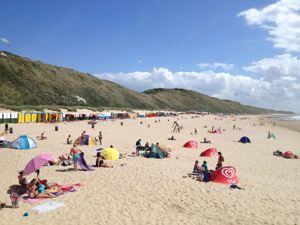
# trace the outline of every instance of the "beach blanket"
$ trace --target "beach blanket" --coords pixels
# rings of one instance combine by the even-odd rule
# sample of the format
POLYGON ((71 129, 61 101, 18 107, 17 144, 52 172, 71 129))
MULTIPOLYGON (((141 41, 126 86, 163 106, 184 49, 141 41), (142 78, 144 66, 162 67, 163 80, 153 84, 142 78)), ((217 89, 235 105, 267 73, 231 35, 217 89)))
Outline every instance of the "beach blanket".
POLYGON ((78 160, 78 164, 82 170, 87 171, 93 171, 94 169, 87 164, 84 157, 84 153, 82 151, 80 154, 80 158, 78 160))
POLYGON ((62 202, 58 202, 50 201, 34 207, 35 208, 33 208, 29 210, 34 211, 40 213, 45 212, 43 213, 54 210, 63 206, 65 204, 62 202))
POLYGON ((60 188, 63 192, 72 192, 76 191, 76 188, 81 186, 81 184, 79 183, 75 184, 62 185, 60 188))
MULTIPOLYGON (((68 192, 74 192, 78 189, 77 188, 81 186, 81 184, 79 183, 75 184, 60 185, 58 189, 58 187, 53 188, 47 191, 58 196, 64 194, 68 192)), ((42 202, 50 199, 48 198, 30 198, 26 196, 24 197, 23 198, 23 202, 26 203, 32 204, 42 202)))

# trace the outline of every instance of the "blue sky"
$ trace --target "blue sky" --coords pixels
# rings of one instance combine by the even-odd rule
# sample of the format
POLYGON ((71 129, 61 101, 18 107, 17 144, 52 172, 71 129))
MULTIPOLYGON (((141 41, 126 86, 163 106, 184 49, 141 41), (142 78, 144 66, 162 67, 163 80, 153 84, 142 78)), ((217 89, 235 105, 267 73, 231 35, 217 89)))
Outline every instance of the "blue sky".
MULTIPOLYGON (((1 22, 0 37, 10 41, 10 45, 1 44, 1 49, 34 59, 94 74, 102 78, 109 79, 139 91, 156 86, 189 88, 188 83, 181 82, 169 82, 164 78, 169 71, 173 79, 183 79, 179 72, 185 72, 184 79, 198 78, 189 82, 201 82, 206 79, 207 84, 211 86, 215 82, 229 82, 227 86, 232 84, 238 76, 249 77, 250 81, 244 80, 239 82, 254 83, 245 89, 270 88, 269 95, 279 95, 280 89, 277 93, 265 83, 255 84, 262 79, 266 80, 270 79, 270 73, 274 71, 274 67, 279 61, 286 65, 285 60, 291 60, 293 66, 297 65, 299 48, 286 44, 294 42, 282 39, 284 35, 276 31, 281 31, 278 21, 282 13, 299 14, 299 10, 294 11, 299 5, 296 0, 245 0, 241 1, 231 0, 224 0, 160 1, 156 0, 150 1, 90 1, 86 2, 62 1, 0 1, 1 12, 0 16, 1 22), (219 77, 225 75, 221 80, 208 81, 204 76, 219 77), (265 71, 261 64, 264 59, 268 62, 269 70, 265 71), (136 80, 143 83, 135 87, 136 80), (287 6, 290 11, 280 10, 287 6), (271 24, 274 28, 267 28, 271 24)), ((235 100, 248 104, 285 110, 286 106, 270 104, 271 98, 264 99, 264 93, 253 97, 253 93, 245 93, 239 97, 238 89, 233 93, 226 92, 223 87, 219 87, 207 89, 199 85, 190 88, 213 96, 235 100)), ((300 106, 294 101, 293 106, 287 105, 292 110, 300 111, 300 106)), ((298 95, 289 96, 287 92, 287 97, 289 101, 297 100, 298 95)), ((299 81, 297 75, 281 74, 280 77, 295 77, 299 81)), ((295 20, 291 17, 291 30, 293 25, 295 20)), ((297 85, 294 90, 299 90, 297 85)), ((281 100, 286 103, 286 98, 281 100)))

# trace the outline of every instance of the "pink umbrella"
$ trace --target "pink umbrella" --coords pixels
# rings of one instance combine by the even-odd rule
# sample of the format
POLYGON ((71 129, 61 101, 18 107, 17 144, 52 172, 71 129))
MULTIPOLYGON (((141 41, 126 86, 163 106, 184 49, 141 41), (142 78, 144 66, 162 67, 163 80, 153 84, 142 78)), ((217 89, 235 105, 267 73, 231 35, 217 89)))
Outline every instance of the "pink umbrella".
POLYGON ((25 169, 23 171, 23 175, 26 176, 34 172, 43 166, 49 162, 47 161, 53 160, 53 156, 51 154, 45 153, 41 153, 30 160, 25 167, 25 169))

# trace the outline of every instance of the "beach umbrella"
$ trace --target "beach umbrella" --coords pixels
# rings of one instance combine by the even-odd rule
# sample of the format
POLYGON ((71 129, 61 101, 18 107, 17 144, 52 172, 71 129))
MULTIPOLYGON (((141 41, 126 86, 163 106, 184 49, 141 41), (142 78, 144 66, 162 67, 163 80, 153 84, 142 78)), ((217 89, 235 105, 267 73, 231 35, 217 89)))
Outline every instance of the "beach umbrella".
POLYGON ((201 157, 216 157, 218 156, 218 152, 216 148, 211 148, 207 149, 200 154, 201 157))
POLYGON ((45 153, 41 153, 30 160, 25 167, 25 169, 23 171, 23 175, 26 176, 34 172, 43 166, 49 162, 47 161, 53 160, 53 156, 51 154, 45 153))
POLYGON ((107 148, 103 150, 103 156, 105 160, 115 160, 119 159, 119 151, 117 149, 113 148, 107 148))

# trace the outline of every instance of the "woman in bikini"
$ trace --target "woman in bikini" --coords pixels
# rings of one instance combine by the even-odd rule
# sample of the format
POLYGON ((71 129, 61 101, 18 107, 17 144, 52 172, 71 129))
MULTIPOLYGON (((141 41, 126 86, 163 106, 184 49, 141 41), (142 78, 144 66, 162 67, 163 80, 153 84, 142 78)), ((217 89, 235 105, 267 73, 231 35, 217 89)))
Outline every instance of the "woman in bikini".
POLYGON ((96 158, 97 156, 96 161, 96 167, 102 167, 109 168, 113 168, 113 167, 112 165, 108 165, 108 164, 104 162, 104 158, 100 152, 98 152, 96 158))

